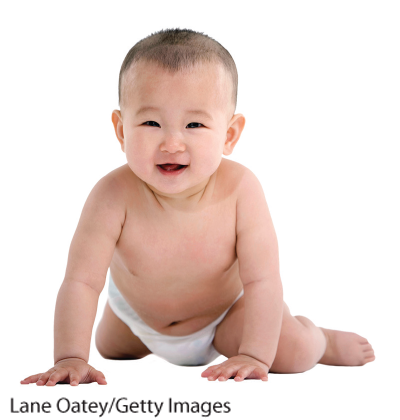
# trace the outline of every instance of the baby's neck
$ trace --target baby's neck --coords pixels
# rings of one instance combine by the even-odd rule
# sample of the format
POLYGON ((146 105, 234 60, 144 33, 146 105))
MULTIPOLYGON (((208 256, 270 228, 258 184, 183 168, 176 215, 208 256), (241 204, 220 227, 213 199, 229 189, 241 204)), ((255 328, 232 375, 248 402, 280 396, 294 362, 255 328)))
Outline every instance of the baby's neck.
POLYGON ((201 183, 177 194, 169 194, 161 192, 149 184, 145 184, 151 191, 160 205, 166 210, 168 209, 172 209, 184 211, 189 211, 194 210, 204 203, 205 198, 210 196, 210 188, 212 189, 214 182, 213 175, 201 183))

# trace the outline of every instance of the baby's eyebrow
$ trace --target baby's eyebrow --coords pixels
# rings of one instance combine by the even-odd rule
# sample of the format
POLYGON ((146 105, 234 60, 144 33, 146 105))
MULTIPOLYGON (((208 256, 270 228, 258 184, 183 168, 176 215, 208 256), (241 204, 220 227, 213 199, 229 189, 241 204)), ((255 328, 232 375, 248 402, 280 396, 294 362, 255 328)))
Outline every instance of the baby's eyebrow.
MULTIPOLYGON (((189 114, 198 115, 202 116, 211 120, 213 120, 212 116, 210 114, 203 110, 187 110, 186 113, 189 114)), ((150 106, 144 106, 146 107, 142 107, 136 112, 136 116, 138 116, 148 111, 159 111, 160 109, 156 107, 150 106)))
POLYGON ((136 112, 136 116, 137 116, 148 111, 159 111, 159 108, 154 107, 150 106, 144 106, 146 107, 142 107, 136 112))
POLYGON ((187 113, 191 114, 200 115, 211 120, 213 120, 212 116, 208 113, 206 111, 200 110, 188 110, 187 113))

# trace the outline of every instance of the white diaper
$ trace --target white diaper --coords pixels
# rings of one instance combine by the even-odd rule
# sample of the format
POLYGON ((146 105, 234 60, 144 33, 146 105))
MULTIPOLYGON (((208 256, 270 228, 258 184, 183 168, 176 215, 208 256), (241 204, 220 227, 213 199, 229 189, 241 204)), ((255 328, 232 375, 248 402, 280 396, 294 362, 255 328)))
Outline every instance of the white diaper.
POLYGON ((212 344, 217 326, 223 319, 229 310, 233 305, 243 294, 243 289, 232 304, 220 317, 204 328, 192 334, 184 336, 169 336, 161 334, 148 326, 143 321, 125 300, 115 285, 110 274, 109 277, 109 292, 108 303, 113 311, 149 349, 153 354, 157 355, 174 364, 184 366, 198 366, 208 364, 220 355, 212 344))

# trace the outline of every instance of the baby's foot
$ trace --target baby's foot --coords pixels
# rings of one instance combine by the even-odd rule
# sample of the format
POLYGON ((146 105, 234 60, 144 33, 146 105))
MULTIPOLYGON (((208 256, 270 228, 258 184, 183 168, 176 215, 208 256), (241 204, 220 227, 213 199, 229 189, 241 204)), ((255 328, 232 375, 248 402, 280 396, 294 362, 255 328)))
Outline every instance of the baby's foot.
POLYGON ((374 352, 371 346, 366 339, 354 333, 321 328, 325 335, 327 340, 327 346, 324 354, 319 363, 328 365, 345 366, 361 366, 369 362, 375 360, 374 352))

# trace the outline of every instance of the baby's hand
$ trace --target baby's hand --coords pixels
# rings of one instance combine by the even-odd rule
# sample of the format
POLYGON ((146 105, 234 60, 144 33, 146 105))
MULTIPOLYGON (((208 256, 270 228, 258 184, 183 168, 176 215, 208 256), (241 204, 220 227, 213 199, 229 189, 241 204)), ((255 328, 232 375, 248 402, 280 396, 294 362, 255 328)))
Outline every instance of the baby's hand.
POLYGON ((260 379, 264 381, 268 381, 268 373, 269 369, 267 365, 249 356, 243 355, 239 355, 230 358, 224 362, 218 365, 211 366, 204 371, 201 376, 203 377, 207 377, 209 381, 214 381, 217 379, 220 381, 225 381, 233 376, 235 381, 243 381, 245 378, 250 379, 260 379))
POLYGON ((68 383, 73 386, 76 386, 80 383, 87 383, 96 382, 100 385, 106 385, 107 383, 102 372, 98 371, 91 366, 87 364, 87 362, 82 359, 76 358, 69 358, 61 360, 55 364, 55 366, 47 371, 47 372, 30 376, 20 382, 22 384, 26 384, 35 383, 39 386, 54 386, 58 383, 68 383))

